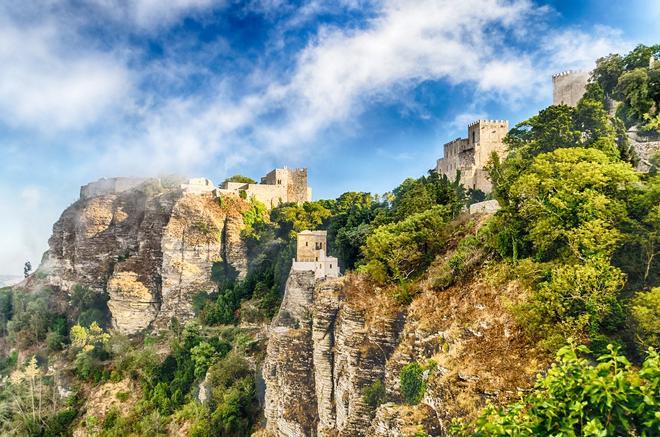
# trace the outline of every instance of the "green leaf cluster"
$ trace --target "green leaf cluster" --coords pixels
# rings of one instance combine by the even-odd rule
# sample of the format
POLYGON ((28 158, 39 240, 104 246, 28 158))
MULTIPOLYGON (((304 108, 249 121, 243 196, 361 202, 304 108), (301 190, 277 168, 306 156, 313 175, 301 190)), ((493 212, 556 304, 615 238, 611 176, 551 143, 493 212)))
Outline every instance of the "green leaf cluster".
POLYGON ((586 347, 570 344, 558 350, 556 363, 536 383, 532 392, 526 395, 519 401, 503 408, 491 405, 471 424, 454 422, 452 432, 456 435, 490 436, 495 435, 521 436, 560 435, 611 436, 626 435, 655 436, 660 428, 659 404, 660 376, 660 359, 655 349, 649 349, 647 358, 640 369, 634 368, 626 358, 613 346, 608 346, 608 352, 598 357, 597 364, 582 356, 591 352, 586 347))

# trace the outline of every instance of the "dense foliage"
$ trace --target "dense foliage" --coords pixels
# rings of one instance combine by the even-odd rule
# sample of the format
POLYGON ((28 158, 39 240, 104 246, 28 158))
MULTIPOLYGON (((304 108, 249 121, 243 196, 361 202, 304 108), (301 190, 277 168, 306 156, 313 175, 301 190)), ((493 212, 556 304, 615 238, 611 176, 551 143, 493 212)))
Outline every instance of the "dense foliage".
POLYGON ((657 133, 660 128, 660 61, 660 45, 646 46, 640 45, 626 55, 612 54, 606 57, 598 59, 596 67, 592 73, 592 79, 599 84, 607 98, 618 101, 615 107, 617 114, 624 122, 626 126, 639 124, 644 131, 657 133))
POLYGON ((572 344, 559 349, 556 363, 549 369, 546 375, 539 378, 532 392, 524 396, 520 401, 503 408, 490 405, 472 425, 455 422, 453 432, 458 435, 493 436, 585 435, 602 436, 630 435, 647 436, 657 435, 660 424, 660 419, 658 415, 660 382, 660 359, 656 350, 650 349, 641 369, 636 368, 612 346, 608 347, 608 353, 599 356, 596 364, 582 355, 591 353, 586 347, 572 344))

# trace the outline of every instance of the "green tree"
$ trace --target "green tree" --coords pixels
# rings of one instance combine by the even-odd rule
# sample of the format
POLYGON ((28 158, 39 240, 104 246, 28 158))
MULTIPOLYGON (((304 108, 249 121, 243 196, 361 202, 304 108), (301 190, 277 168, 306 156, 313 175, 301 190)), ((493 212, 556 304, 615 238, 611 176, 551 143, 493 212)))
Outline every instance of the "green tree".
POLYGON ((400 390, 404 400, 408 404, 414 405, 419 403, 423 398, 426 388, 426 383, 424 379, 424 368, 417 362, 412 362, 407 364, 401 369, 400 376, 400 390))
POLYGON ((371 276, 375 280, 381 282, 401 282, 410 279, 423 272, 424 270, 444 246, 446 239, 443 235, 445 231, 445 226, 451 214, 447 206, 435 206, 425 211, 412 215, 400 222, 381 226, 374 230, 369 236, 363 248, 363 252, 366 264, 360 268, 371 276))
POLYGON ((220 185, 223 185, 228 182, 234 182, 248 184, 256 184, 255 180, 249 177, 242 175, 238 174, 234 174, 236 175, 231 176, 224 180, 222 184, 220 185))
POLYGON ((631 301, 631 308, 637 327, 638 340, 644 348, 651 346, 656 347, 660 347, 660 287, 655 287, 649 291, 637 293, 631 301))
POLYGON ((616 348, 608 346, 609 352, 598 357, 597 364, 581 356, 591 352, 584 346, 567 345, 557 353, 557 361, 544 376, 539 377, 532 392, 524 396, 522 400, 500 409, 490 404, 472 425, 454 421, 451 433, 461 436, 481 436, 504 435, 527 436, 550 435, 579 435, 602 436, 631 435, 648 436, 656 435, 660 425, 660 418, 657 413, 660 401, 658 395, 660 388, 660 360, 656 351, 650 348, 641 370, 635 369, 625 357, 619 354, 616 348))
POLYGON ((557 257, 582 260, 586 257, 600 255, 609 257, 621 242, 621 234, 617 226, 627 215, 626 205, 624 200, 630 191, 630 186, 639 179, 629 164, 611 161, 603 152, 593 149, 572 148, 556 150, 550 153, 540 155, 533 160, 530 168, 511 185, 510 192, 513 207, 528 224, 528 237, 540 259, 551 259, 557 257))

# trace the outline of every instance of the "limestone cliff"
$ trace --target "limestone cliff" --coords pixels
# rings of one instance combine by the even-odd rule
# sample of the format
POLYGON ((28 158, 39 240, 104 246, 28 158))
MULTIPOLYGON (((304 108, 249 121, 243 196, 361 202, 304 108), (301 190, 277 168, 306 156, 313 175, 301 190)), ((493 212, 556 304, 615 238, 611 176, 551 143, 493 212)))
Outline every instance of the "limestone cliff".
POLYGON ((356 275, 331 280, 315 281, 312 272, 292 272, 288 279, 283 303, 271 326, 269 343, 263 369, 266 390, 264 434, 274 436, 409 436, 421 429, 433 436, 444 433, 452 418, 470 416, 488 400, 503 401, 512 399, 532 384, 535 373, 547 363, 525 340, 519 328, 504 309, 501 299, 515 295, 515 283, 504 289, 488 284, 478 277, 442 292, 423 290, 409 307, 400 306, 389 297, 390 293, 375 288, 356 275), (427 391, 421 403, 413 406, 404 405, 399 390, 399 374, 402 366, 412 361, 436 363, 425 372, 427 391), (378 407, 366 404, 363 389, 377 380, 384 381, 389 402, 378 407))
POLYGON ((36 275, 66 295, 77 283, 107 295, 113 326, 124 333, 133 333, 148 327, 163 328, 173 316, 183 321, 192 317, 192 296, 201 291, 212 292, 211 267, 217 262, 242 276, 246 273, 247 263, 246 249, 239 236, 243 223, 242 213, 249 205, 235 197, 221 201, 213 192, 192 192, 183 189, 177 184, 168 184, 159 179, 139 180, 121 178, 93 183, 81 188, 81 198, 66 209, 54 226, 47 251, 36 275))

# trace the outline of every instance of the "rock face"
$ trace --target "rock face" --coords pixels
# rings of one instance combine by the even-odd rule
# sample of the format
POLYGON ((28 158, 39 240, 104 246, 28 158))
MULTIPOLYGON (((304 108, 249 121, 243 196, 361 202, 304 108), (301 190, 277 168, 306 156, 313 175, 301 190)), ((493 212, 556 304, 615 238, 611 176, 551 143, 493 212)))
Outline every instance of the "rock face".
POLYGON ((365 435, 376 409, 364 403, 362 388, 384 377, 385 360, 395 347, 402 320, 399 314, 386 311, 370 317, 365 309, 346 304, 343 296, 346 285, 346 278, 316 281, 312 271, 292 271, 287 282, 284 299, 279 313, 272 323, 263 374, 266 385, 265 417, 267 421, 266 434, 279 436, 342 435, 346 436, 365 435))
POLYGON ((651 159, 656 152, 660 151, 660 135, 642 135, 636 127, 632 127, 627 133, 628 138, 639 160, 636 170, 644 172, 648 172, 651 167, 651 159))
POLYGON ((137 180, 121 178, 116 180, 106 179, 83 187, 80 199, 66 209, 54 226, 48 250, 38 270, 48 283, 66 293, 78 284, 107 295, 113 326, 124 333, 133 333, 148 327, 164 328, 172 317, 185 321, 193 315, 191 302, 193 294, 212 291, 211 269, 215 262, 239 275, 245 275, 247 268, 246 248, 239 238, 243 223, 242 213, 249 205, 237 198, 219 200, 212 192, 192 193, 184 191, 177 184, 169 185, 158 179, 137 180))
POLYGON ((272 323, 263 374, 266 386, 265 409, 266 426, 261 435, 280 436, 410 436, 421 430, 432 435, 442 435, 453 418, 471 416, 488 401, 504 402, 517 398, 519 389, 531 386, 535 375, 549 360, 532 348, 499 299, 519 294, 520 290, 494 287, 476 278, 441 292, 430 290, 421 291, 408 307, 399 306, 390 296, 392 291, 377 291, 357 275, 327 280, 314 280, 313 272, 291 271, 280 311, 272 323), (425 393, 420 405, 404 405, 399 386, 402 366, 415 361, 424 366, 425 393), (386 403, 380 406, 367 404, 363 390, 378 380, 384 382, 386 403))

